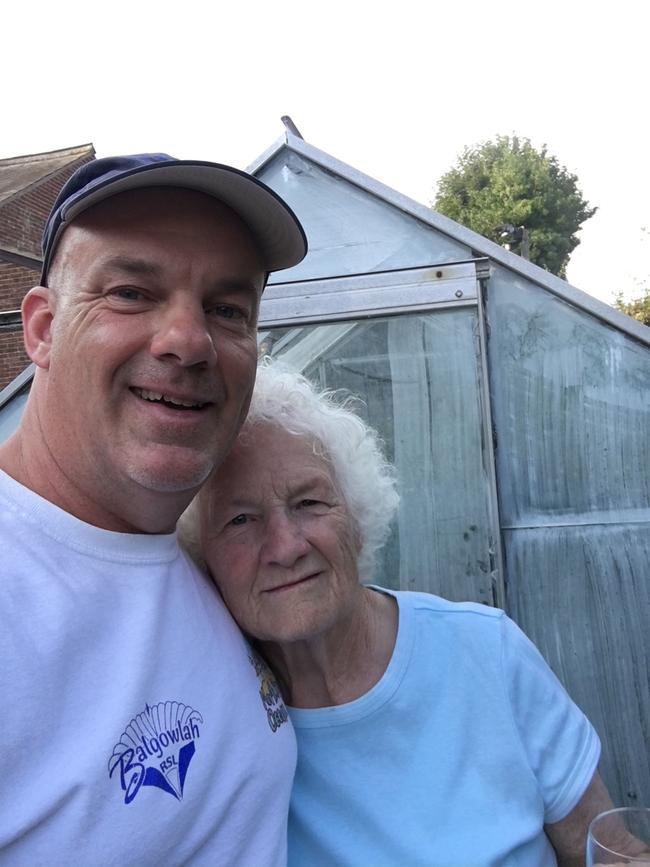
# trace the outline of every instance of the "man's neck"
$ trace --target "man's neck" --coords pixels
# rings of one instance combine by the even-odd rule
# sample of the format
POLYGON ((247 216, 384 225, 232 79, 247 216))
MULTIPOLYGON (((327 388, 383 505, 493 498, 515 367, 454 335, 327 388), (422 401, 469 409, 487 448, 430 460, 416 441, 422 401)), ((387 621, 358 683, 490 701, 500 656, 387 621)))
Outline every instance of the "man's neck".
POLYGON ((86 492, 73 473, 68 473, 58 463, 48 449, 46 440, 42 437, 26 436, 20 428, 8 441, 0 446, 0 468, 16 481, 40 496, 86 523, 111 531, 125 533, 163 534, 173 532, 178 518, 193 496, 193 491, 168 493, 148 490, 131 483, 132 490, 119 492, 106 490, 104 497, 98 492, 86 492))

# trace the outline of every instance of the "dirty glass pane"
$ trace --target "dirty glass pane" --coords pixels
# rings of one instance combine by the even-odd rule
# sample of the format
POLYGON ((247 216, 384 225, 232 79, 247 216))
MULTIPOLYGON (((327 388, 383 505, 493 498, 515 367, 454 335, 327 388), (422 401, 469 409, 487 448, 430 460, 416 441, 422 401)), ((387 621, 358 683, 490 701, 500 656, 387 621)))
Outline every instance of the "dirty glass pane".
POLYGON ((592 722, 604 743, 600 768, 616 804, 650 804, 650 524, 609 524, 566 527, 539 527, 505 532, 504 536, 511 587, 512 614, 549 661, 571 695, 592 722))
POLYGON ((490 353, 493 410, 498 427, 501 510, 504 525, 526 526, 549 522, 570 522, 650 519, 650 349, 530 283, 500 269, 491 280, 488 311, 491 330, 490 353))
POLYGON ((374 580, 390 587, 430 591, 452 599, 469 599, 492 603, 488 480, 483 466, 479 385, 477 370, 476 309, 468 308, 432 313, 272 330, 260 334, 265 350, 297 367, 324 387, 345 389, 362 398, 361 414, 379 431, 398 472, 402 500, 396 526, 374 580))
POLYGON ((303 224, 309 241, 309 252, 305 260, 294 268, 271 276, 271 283, 416 267, 471 259, 471 251, 466 245, 425 225, 396 207, 338 176, 334 175, 294 152, 284 149, 256 174, 289 203, 303 224))
POLYGON ((507 598, 510 612, 538 646, 570 692, 596 726, 604 742, 602 766, 615 803, 650 803, 650 388, 650 349, 529 282, 499 268, 490 280, 488 311, 491 337, 489 347, 493 416, 497 434, 497 471, 507 571, 507 598))

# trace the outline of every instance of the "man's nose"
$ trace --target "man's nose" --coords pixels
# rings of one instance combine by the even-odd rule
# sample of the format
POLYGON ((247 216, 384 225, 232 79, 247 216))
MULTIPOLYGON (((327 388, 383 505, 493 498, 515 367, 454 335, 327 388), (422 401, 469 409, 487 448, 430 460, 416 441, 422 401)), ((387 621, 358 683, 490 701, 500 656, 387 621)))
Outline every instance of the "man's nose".
POLYGON ((216 361, 216 349, 202 305, 186 300, 168 305, 166 309, 160 311, 151 343, 151 352, 156 358, 173 358, 183 366, 202 364, 209 365, 216 361))
POLYGON ((268 518, 266 525, 266 532, 262 552, 262 556, 265 563, 271 565, 277 565, 287 568, 293 567, 300 558, 309 552, 310 546, 299 524, 293 516, 285 511, 281 511, 268 518))

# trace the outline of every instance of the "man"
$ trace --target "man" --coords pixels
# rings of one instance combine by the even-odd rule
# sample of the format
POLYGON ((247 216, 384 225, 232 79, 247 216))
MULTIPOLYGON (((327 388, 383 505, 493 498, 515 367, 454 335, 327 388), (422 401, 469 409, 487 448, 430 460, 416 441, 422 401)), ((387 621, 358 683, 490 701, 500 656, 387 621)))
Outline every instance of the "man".
POLYGON ((269 271, 297 264, 307 252, 304 234, 293 213, 272 191, 248 175, 217 164, 173 160, 163 154, 98 160, 80 169, 63 188, 45 227, 42 284, 29 292, 23 306, 25 344, 37 370, 19 431, 0 448, 1 627, 2 767, 0 775, 0 864, 15 867, 172 867, 176 865, 259 867, 284 864, 287 807, 295 760, 295 742, 285 714, 268 706, 266 674, 249 650, 215 591, 180 552, 173 533, 178 516, 228 450, 247 412, 256 366, 256 324, 260 298, 269 271))

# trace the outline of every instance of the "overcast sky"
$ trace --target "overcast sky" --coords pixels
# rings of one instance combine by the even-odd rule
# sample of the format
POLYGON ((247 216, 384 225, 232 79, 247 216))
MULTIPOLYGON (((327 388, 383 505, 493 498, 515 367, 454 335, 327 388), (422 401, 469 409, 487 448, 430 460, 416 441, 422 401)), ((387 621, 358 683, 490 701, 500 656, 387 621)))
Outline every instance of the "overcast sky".
POLYGON ((211 159, 245 167, 283 133, 280 115, 290 114, 308 142, 427 205, 434 198, 436 180, 453 164, 464 147, 499 135, 516 133, 548 148, 578 178, 584 195, 599 213, 585 224, 568 270, 569 282, 609 302, 618 288, 630 296, 650 275, 650 241, 641 230, 649 226, 650 172, 647 143, 648 67, 644 3, 621 0, 615 4, 549 0, 539 3, 436 2, 340 0, 319 4, 303 0, 217 2, 75 2, 64 0, 46 5, 13 4, 2 12, 3 48, 0 57, 2 120, 0 158, 93 142, 98 156, 160 149, 179 157, 211 159))

